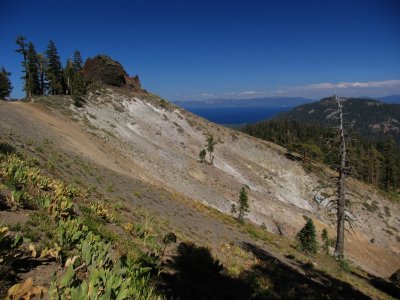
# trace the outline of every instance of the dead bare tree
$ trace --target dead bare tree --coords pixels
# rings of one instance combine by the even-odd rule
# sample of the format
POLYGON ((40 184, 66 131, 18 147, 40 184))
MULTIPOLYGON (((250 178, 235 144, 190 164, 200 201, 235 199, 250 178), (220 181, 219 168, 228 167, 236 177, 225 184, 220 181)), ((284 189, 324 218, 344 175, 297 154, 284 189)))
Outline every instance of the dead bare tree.
POLYGON ((339 124, 338 125, 338 131, 340 142, 340 164, 338 170, 339 173, 337 191, 338 195, 337 202, 337 235, 335 248, 334 255, 339 258, 342 258, 344 255, 344 244, 345 222, 346 219, 345 208, 346 201, 345 196, 346 192, 345 188, 346 164, 346 156, 347 152, 346 143, 346 137, 344 125, 343 114, 343 104, 340 100, 340 98, 335 95, 335 99, 337 104, 337 112, 339 124))

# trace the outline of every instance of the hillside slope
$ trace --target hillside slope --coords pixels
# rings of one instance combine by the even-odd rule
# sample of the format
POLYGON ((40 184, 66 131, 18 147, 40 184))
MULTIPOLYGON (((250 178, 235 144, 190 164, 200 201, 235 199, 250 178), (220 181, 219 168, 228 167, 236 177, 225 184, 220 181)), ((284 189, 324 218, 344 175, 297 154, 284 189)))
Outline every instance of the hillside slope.
MULTIPOLYGON (((64 149, 127 177, 146 182, 156 187, 163 188, 208 205, 229 214, 231 204, 237 201, 239 189, 244 185, 249 185, 250 211, 248 218, 256 224, 264 224, 270 232, 278 232, 278 226, 286 236, 291 237, 304 225, 303 215, 310 215, 320 221, 319 228, 327 227, 331 236, 334 236, 335 215, 325 209, 326 200, 319 204, 314 200, 316 196, 333 194, 334 182, 331 178, 333 174, 321 167, 316 168, 317 173, 307 173, 299 162, 293 161, 285 157, 285 149, 275 145, 208 122, 166 102, 160 98, 151 94, 107 87, 90 94, 84 109, 77 109, 64 97, 39 97, 28 103, 1 103, 2 117, 1 129, 3 133, 14 132, 28 139, 48 138, 55 141, 64 149), (219 140, 215 152, 214 166, 199 163, 197 157, 205 142, 205 136, 209 132, 219 140)), ((351 208, 354 231, 346 236, 346 251, 349 258, 369 272, 386 277, 400 267, 399 252, 399 206, 382 197, 378 191, 352 179, 349 183, 351 208), (371 238, 375 240, 374 244, 370 243, 371 238)), ((214 239, 214 247, 219 239, 214 239)))

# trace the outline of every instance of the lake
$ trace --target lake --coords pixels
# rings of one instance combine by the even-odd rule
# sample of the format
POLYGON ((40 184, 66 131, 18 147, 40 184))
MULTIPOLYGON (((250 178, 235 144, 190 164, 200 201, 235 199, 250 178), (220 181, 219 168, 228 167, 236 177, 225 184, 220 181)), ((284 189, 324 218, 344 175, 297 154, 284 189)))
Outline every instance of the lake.
POLYGON ((293 107, 233 107, 197 108, 188 107, 184 109, 215 123, 223 125, 241 125, 245 124, 258 122, 275 116, 281 112, 286 111, 291 109, 293 107))

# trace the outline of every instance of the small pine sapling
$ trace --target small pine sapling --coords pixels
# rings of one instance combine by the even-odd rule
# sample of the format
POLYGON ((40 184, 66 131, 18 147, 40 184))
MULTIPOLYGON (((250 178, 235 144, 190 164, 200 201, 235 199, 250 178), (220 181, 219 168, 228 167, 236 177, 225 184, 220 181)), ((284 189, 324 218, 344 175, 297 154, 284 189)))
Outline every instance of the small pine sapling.
POLYGON ((245 186, 241 188, 239 198, 238 216, 238 220, 241 222, 243 222, 245 214, 250 211, 249 210, 248 196, 247 191, 245 186))
POLYGON ((329 238, 328 233, 326 229, 327 228, 324 228, 321 235, 321 238, 323 242, 322 245, 322 249, 324 253, 329 254, 330 241, 329 238))
POLYGON ((297 233, 296 238, 298 242, 297 248, 301 251, 307 254, 315 254, 317 250, 318 246, 317 240, 316 237, 316 231, 315 226, 312 220, 312 219, 307 217, 306 219, 307 221, 303 228, 297 233))
POLYGON ((199 158, 201 163, 205 163, 206 151, 205 149, 202 149, 199 154, 199 158))

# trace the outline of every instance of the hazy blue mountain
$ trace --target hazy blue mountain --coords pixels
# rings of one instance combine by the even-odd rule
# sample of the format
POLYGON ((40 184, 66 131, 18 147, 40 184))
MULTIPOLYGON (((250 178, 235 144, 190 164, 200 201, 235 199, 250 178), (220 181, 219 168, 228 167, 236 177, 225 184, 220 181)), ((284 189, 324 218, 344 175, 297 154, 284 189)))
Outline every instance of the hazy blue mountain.
POLYGON ((173 102, 176 104, 186 109, 191 108, 198 108, 227 107, 293 107, 307 103, 311 103, 317 101, 301 97, 264 97, 262 98, 238 99, 210 99, 198 101, 179 101, 173 102))
POLYGON ((386 103, 400 104, 400 95, 391 95, 387 96, 378 98, 376 99, 386 103))

